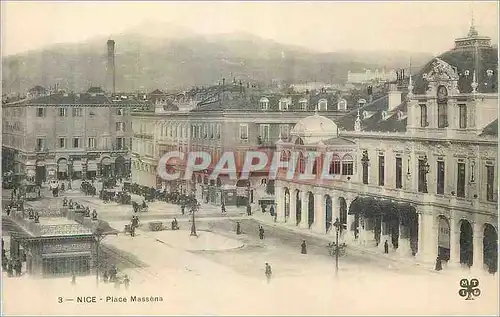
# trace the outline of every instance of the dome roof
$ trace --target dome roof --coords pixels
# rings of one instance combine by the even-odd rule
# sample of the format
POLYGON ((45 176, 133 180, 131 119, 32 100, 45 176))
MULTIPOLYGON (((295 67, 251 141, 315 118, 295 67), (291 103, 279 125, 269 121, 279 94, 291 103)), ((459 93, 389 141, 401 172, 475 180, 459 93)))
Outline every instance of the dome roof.
POLYGON ((301 138, 305 144, 316 144, 322 141, 328 140, 333 138, 338 137, 338 130, 337 126, 331 119, 321 116, 316 113, 315 115, 309 116, 299 121, 294 127, 291 132, 292 136, 301 138))
MULTIPOLYGON (((498 91, 497 83, 498 73, 498 49, 490 45, 491 38, 479 36, 472 26, 468 37, 456 39, 456 47, 438 56, 438 58, 456 68, 459 77, 458 82, 458 88, 461 93, 470 93, 472 90, 473 73, 476 72, 476 80, 478 84, 477 91, 483 93, 494 93, 498 91)), ((414 78, 414 94, 425 94, 427 87, 426 81, 424 80, 423 76, 431 71, 435 59, 431 59, 420 71, 414 78)))

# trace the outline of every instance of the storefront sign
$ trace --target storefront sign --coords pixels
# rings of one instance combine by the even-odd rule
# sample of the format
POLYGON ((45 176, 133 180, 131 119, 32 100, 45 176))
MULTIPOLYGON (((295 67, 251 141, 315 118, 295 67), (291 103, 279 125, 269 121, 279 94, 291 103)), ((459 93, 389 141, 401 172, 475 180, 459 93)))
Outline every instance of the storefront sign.
POLYGON ((88 242, 84 242, 86 243, 78 243, 56 244, 44 244, 42 247, 42 253, 58 253, 77 252, 81 252, 90 251, 92 247, 92 244, 88 242))

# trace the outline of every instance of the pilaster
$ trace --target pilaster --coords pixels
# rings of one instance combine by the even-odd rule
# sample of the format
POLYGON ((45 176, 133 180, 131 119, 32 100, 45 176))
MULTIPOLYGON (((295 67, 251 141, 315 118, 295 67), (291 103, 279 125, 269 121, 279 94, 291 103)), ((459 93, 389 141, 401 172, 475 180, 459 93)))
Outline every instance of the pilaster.
POLYGON ((307 191, 302 190, 300 194, 302 203, 301 204, 301 219, 299 227, 308 229, 308 198, 307 191))

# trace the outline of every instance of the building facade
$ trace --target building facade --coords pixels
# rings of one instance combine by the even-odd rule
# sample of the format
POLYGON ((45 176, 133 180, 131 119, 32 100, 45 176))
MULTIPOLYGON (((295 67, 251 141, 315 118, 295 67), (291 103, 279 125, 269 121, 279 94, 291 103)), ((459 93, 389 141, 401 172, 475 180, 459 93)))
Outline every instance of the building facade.
POLYGON ((498 68, 497 51, 471 28, 468 38, 457 39, 455 48, 430 61, 417 75, 405 78, 394 84, 387 95, 350 112, 335 122, 340 130, 335 144, 343 144, 340 148, 330 149, 334 129, 332 121, 329 136, 315 130, 319 118, 305 119, 294 128, 295 140, 278 145, 281 151, 304 153, 304 147, 322 153, 331 149, 334 155, 325 162, 334 180, 306 180, 277 178, 278 220, 334 237, 335 232, 330 220, 338 218, 345 228, 341 233, 342 240, 369 248, 383 248, 384 242, 388 241, 391 252, 423 262, 445 261, 450 266, 467 266, 492 273, 497 272, 498 246, 498 116, 498 92, 497 88, 498 68), (339 138, 348 139, 356 144, 354 154, 346 152, 344 141, 339 138))
MULTIPOLYGON (((174 187, 187 194, 194 190, 201 201, 212 204, 245 205, 249 202, 255 204, 265 202, 274 202, 274 182, 268 180, 267 171, 252 172, 248 180, 232 181, 228 175, 219 175, 219 179, 208 179, 220 157, 226 152, 234 153, 237 167, 242 167, 245 153, 252 150, 274 152, 276 140, 289 140, 291 127, 299 120, 317 112, 334 119, 348 112, 354 106, 337 94, 324 91, 316 91, 301 93, 291 91, 279 93, 262 91, 252 84, 234 83, 230 85, 221 85, 204 89, 195 89, 183 94, 162 94, 156 91, 150 95, 150 102, 154 105, 155 111, 133 113, 134 138, 132 152, 133 181, 146 186, 165 186, 171 191, 174 187), (211 154, 212 162, 205 170, 195 172, 190 181, 183 180, 166 182, 158 177, 156 171, 158 160, 165 153, 170 151, 193 152, 203 151, 211 154)), ((184 173, 185 165, 170 166, 184 173)))
POLYGON ((22 173, 40 183, 49 179, 77 179, 111 175, 128 176, 130 168, 129 148, 131 141, 130 113, 132 108, 142 106, 142 102, 129 95, 108 95, 98 87, 93 87, 83 93, 47 92, 18 101, 3 104, 3 149, 2 154, 5 167, 14 172, 22 173))

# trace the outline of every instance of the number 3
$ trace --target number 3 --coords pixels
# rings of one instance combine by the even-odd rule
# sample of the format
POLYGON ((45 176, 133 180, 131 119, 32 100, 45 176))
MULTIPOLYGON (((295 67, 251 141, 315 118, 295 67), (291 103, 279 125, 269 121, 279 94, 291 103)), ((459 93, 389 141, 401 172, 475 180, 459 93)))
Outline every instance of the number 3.
POLYGON ((58 297, 58 303, 62 303, 63 302, 63 298, 62 297, 58 297))

